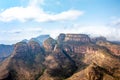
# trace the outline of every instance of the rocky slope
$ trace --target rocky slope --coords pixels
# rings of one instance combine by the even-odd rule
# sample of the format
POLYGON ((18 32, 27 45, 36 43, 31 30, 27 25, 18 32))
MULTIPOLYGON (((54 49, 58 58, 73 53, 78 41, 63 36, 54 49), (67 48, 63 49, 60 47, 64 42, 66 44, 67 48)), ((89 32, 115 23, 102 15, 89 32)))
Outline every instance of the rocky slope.
POLYGON ((120 45, 118 44, 114 44, 110 42, 106 41, 97 41, 97 43, 96 44, 100 46, 106 47, 107 48, 111 51, 113 55, 120 56, 120 45))
POLYGON ((45 40, 42 47, 37 42, 33 41, 27 42, 29 43, 21 42, 17 43, 14 48, 14 51, 10 57, 9 57, 0 64, 0 73, 0 80, 66 80, 64 79, 69 80, 120 80, 120 58, 118 54, 119 46, 119 45, 114 44, 106 40, 106 39, 102 37, 92 40, 88 35, 82 34, 60 34, 56 40, 49 38, 45 40), (117 46, 117 50, 116 47, 116 45, 117 46), (113 48, 108 48, 111 47, 113 48))
POLYGON ((110 54, 109 53, 106 49, 100 48, 98 50, 93 53, 92 54, 88 52, 89 53, 85 54, 85 56, 83 60, 84 63, 88 65, 86 68, 79 71, 79 70, 73 75, 69 78, 67 79, 70 80, 119 80, 120 78, 120 66, 119 68, 120 64, 120 60, 118 58, 114 57, 110 54))

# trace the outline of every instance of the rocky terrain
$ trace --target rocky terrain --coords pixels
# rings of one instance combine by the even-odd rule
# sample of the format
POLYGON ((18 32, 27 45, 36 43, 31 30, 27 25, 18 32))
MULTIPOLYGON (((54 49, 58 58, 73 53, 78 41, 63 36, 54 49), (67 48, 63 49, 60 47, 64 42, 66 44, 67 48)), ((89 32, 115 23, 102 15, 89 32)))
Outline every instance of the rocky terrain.
POLYGON ((50 37, 48 38, 44 41, 42 47, 37 41, 33 41, 31 40, 28 42, 20 42, 15 44, 13 53, 0 64, 0 80, 120 80, 120 45, 118 44, 112 43, 105 38, 103 37, 98 37, 93 39, 88 36, 89 35, 83 34, 60 34, 56 40, 50 37))

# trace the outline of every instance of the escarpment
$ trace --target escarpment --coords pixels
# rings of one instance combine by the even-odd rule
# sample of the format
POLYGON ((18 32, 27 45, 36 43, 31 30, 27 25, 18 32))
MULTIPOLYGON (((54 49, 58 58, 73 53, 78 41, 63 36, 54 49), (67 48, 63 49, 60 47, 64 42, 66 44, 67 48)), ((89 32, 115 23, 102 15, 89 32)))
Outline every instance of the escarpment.
POLYGON ((44 39, 43 45, 41 45, 36 41, 32 40, 26 43, 27 42, 20 42, 15 44, 13 53, 1 63, 0 64, 0 80, 65 80, 114 80, 120 80, 120 70, 119 45, 109 42, 106 38, 102 37, 91 39, 88 35, 84 34, 61 34, 56 38, 58 39, 54 39, 50 37, 45 40, 44 39))

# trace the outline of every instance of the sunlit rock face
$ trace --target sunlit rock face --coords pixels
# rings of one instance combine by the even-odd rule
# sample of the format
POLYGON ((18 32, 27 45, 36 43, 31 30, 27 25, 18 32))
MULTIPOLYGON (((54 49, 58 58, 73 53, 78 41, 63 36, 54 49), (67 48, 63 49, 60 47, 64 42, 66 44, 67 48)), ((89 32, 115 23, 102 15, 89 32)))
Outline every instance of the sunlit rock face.
MULTIPOLYGON (((68 52, 68 54, 72 52, 75 56, 75 54, 79 54, 82 55, 80 54, 92 53, 96 53, 94 52, 98 49, 94 48, 96 47, 91 45, 93 45, 88 35, 84 34, 60 34, 58 37, 57 41, 60 46, 67 52, 68 52)), ((56 48, 55 46, 54 50, 56 48)))
POLYGON ((72 42, 70 41, 77 42, 87 42, 85 43, 90 42, 90 37, 89 39, 88 35, 82 34, 60 34, 58 37, 58 41, 70 42, 68 41, 72 42))
POLYGON ((91 42, 89 36, 84 34, 61 34, 58 36, 58 40, 57 40, 60 45, 61 43, 63 48, 64 46, 64 50, 65 48, 67 52, 68 50, 75 53, 86 53, 87 47, 83 44, 89 44, 91 42))

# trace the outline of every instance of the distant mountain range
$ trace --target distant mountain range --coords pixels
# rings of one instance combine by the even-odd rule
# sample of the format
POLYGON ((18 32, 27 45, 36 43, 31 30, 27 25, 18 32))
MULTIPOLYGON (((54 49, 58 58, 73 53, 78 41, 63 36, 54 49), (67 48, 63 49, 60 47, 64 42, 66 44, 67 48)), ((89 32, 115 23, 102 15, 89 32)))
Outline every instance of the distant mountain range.
POLYGON ((24 40, 15 44, 11 55, 9 56, 0 63, 0 80, 120 80, 120 44, 108 41, 105 37, 101 37, 91 38, 88 35, 84 34, 61 34, 55 39, 51 38, 49 35, 30 39, 31 40, 24 40))
POLYGON ((10 55, 12 53, 13 49, 13 45, 8 45, 0 44, 0 62, 10 55))
POLYGON ((25 39, 20 42, 24 42, 28 43, 29 41, 33 41, 38 42, 41 46, 43 44, 44 40, 45 40, 51 36, 49 35, 40 35, 40 36, 33 38, 32 38, 29 40, 25 39))

